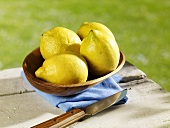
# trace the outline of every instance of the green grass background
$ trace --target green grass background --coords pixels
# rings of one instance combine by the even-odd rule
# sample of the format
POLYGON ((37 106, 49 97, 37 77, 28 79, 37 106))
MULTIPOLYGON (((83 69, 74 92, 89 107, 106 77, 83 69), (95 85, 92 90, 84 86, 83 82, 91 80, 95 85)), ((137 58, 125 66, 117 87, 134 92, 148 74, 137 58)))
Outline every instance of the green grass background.
POLYGON ((28 53, 39 46, 39 39, 41 34, 45 31, 57 26, 63 26, 76 32, 80 25, 85 21, 89 22, 94 21, 102 23, 111 29, 117 41, 121 51, 123 51, 126 57, 126 60, 130 62, 145 72, 148 77, 152 79, 165 88, 170 88, 170 78, 169 80, 170 73, 168 68, 170 64, 170 12, 169 14, 170 6, 170 0, 123 0, 125 1, 117 0, 0 0, 0 70, 8 68, 21 67, 23 60, 28 53))

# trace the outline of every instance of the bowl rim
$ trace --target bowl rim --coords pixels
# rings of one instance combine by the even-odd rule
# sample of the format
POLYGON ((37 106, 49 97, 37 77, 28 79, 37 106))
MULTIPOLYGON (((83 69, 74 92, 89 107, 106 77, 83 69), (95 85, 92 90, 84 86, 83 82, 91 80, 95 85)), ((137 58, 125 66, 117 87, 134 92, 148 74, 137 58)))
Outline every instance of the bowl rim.
POLYGON ((27 59, 30 54, 39 49, 39 47, 35 49, 26 56, 23 62, 23 65, 22 65, 25 75, 30 83, 29 78, 32 78, 33 81, 38 84, 42 86, 45 85, 56 87, 78 87, 85 86, 89 85, 88 86, 101 82, 111 76, 118 72, 123 66, 125 63, 125 54, 124 56, 123 52, 120 51, 120 58, 121 58, 123 59, 119 60, 119 63, 116 69, 105 75, 95 79, 89 80, 85 82, 73 84, 67 84, 65 85, 61 84, 57 84, 48 82, 36 77, 36 76, 30 73, 27 69, 26 59, 27 59))

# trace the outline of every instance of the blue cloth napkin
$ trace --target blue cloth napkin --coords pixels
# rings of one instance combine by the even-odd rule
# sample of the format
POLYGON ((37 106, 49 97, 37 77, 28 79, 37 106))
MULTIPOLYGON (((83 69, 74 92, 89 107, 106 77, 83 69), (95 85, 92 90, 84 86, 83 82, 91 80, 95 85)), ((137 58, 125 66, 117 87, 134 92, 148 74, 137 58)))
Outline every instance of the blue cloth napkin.
MULTIPOLYGON (((21 75, 24 79, 37 93, 38 94, 49 102, 53 105, 57 107, 62 109, 62 110, 66 112, 72 109, 77 108, 83 108, 102 99, 114 94, 122 90, 120 86, 116 83, 119 83, 122 78, 121 76, 116 74, 108 78, 102 82, 93 86, 90 88, 78 94, 71 96, 58 96, 50 94, 45 93, 40 91, 35 88, 30 84, 25 76, 24 72, 22 70, 21 75)), ((125 97, 117 103, 116 104, 116 105, 120 104, 124 104, 126 103, 128 99, 127 96, 125 97)))

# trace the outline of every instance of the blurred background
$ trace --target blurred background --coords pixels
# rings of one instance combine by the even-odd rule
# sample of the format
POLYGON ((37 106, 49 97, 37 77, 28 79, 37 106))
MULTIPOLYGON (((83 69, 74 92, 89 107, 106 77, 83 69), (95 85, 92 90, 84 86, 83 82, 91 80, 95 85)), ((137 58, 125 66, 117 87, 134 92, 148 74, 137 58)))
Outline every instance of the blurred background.
POLYGON ((124 1, 116 0, 85 0, 87 1, 79 0, 50 0, 0 0, 0 70, 10 68, 21 67, 23 60, 28 53, 39 46, 40 37, 42 33, 54 27, 61 26, 72 30, 76 32, 81 24, 86 21, 89 22, 93 21, 101 23, 107 26, 114 34, 121 51, 123 51, 126 57, 126 60, 145 72, 147 76, 165 88, 170 88, 170 78, 169 80, 170 73, 168 70, 170 63, 170 15, 169 11, 170 9, 170 0, 164 0, 160 1, 156 0, 128 0, 124 1))

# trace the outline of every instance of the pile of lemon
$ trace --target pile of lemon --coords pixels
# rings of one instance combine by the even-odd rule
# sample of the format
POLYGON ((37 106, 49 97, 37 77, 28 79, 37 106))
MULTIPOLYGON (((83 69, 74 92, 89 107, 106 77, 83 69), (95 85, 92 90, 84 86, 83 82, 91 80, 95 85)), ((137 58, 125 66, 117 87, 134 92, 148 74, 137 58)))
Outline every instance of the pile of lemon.
POLYGON ((46 81, 57 84, 74 84, 84 82, 86 82, 88 77, 88 73, 94 74, 100 77, 116 69, 118 65, 120 55, 119 48, 112 32, 104 25, 100 23, 94 22, 84 22, 80 27, 76 33, 66 28, 62 27, 56 27, 43 33, 40 39, 40 50, 41 54, 45 60, 42 65, 35 73, 36 77, 40 78, 46 81))

